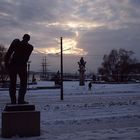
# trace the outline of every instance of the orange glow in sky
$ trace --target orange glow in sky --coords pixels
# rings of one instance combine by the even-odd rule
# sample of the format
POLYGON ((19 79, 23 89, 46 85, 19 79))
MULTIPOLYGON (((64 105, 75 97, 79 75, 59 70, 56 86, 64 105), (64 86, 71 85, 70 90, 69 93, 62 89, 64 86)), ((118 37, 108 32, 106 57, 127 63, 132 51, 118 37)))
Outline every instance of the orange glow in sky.
MULTIPOLYGON (((86 55, 87 53, 88 52, 84 51, 84 49, 76 47, 77 43, 76 39, 64 38, 63 41, 63 54, 70 55, 86 55)), ((56 47, 40 48, 42 49, 38 50, 38 53, 51 54, 53 55, 54 53, 54 55, 59 54, 60 54, 60 46, 56 47)))
MULTIPOLYGON (((70 38, 63 38, 63 44, 64 54, 73 55, 85 55, 89 52, 87 52, 83 49, 82 48, 78 48, 77 45, 78 44, 77 39, 79 35, 80 30, 83 29, 87 29, 87 30, 92 28, 96 28, 102 26, 104 26, 100 24, 95 22, 79 21, 68 21, 63 23, 57 22, 49 23, 45 22, 41 23, 38 22, 37 24, 41 25, 45 25, 47 27, 51 27, 55 26, 62 27, 66 29, 72 29, 75 34, 75 36, 70 38)), ((42 48, 43 51, 47 53, 45 54, 58 54, 60 52, 60 48, 57 44, 55 47, 50 47, 42 48)), ((57 42, 60 42, 58 39, 57 42)))

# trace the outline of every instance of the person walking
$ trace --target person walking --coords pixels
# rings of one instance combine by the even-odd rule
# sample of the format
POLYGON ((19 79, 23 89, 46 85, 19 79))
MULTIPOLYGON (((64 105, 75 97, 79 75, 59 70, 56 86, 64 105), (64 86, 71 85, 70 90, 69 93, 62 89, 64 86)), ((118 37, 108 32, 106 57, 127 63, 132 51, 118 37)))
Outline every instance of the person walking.
POLYGON ((92 85, 91 81, 90 83, 89 81, 88 88, 91 92, 92 85))
POLYGON ((11 101, 11 104, 17 104, 15 103, 21 104, 25 104, 29 103, 24 100, 27 88, 27 63, 31 54, 33 50, 33 46, 27 42, 30 40, 30 35, 26 34, 24 34, 23 39, 21 42, 19 39, 14 39, 11 44, 5 56, 5 66, 9 73, 10 80, 9 93, 11 101), (19 75, 20 83, 20 85, 18 93, 18 99, 17 101, 16 94, 16 87, 17 75, 19 75))

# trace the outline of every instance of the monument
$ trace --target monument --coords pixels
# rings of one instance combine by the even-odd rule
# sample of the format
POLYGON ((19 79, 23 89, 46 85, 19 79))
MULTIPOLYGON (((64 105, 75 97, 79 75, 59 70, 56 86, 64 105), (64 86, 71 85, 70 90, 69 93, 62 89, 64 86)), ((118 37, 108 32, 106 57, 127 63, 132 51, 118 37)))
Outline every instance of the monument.
POLYGON ((9 74, 10 79, 9 92, 11 103, 7 104, 4 109, 2 113, 2 130, 1 128, 2 133, 2 137, 8 138, 14 136, 21 136, 25 137, 32 136, 39 136, 40 134, 40 112, 35 110, 35 106, 34 105, 30 105, 26 100, 25 102, 25 96, 27 89, 27 84, 28 80, 27 75, 27 63, 31 54, 33 50, 33 46, 32 45, 28 43, 30 39, 30 35, 26 34, 25 33, 21 41, 18 39, 14 39, 6 53, 5 58, 5 67, 9 74), (18 97, 17 99, 16 93, 17 89, 16 84, 17 80, 17 76, 19 76, 20 82, 20 84, 18 92, 18 97))
POLYGON ((80 60, 78 63, 79 67, 78 72, 79 70, 79 84, 80 86, 84 86, 85 84, 85 74, 86 68, 85 70, 86 60, 85 62, 82 56, 80 60))

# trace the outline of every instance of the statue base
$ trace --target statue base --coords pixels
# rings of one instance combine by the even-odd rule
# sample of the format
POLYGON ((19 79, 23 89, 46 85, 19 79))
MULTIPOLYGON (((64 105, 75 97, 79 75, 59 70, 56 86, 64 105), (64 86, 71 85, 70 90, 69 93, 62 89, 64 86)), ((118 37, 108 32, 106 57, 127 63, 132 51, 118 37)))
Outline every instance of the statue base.
POLYGON ((24 104, 20 105, 16 104, 18 105, 6 105, 4 111, 2 113, 2 137, 7 138, 9 138, 13 136, 27 137, 34 136, 40 136, 40 113, 39 111, 35 111, 35 107, 34 105, 24 104))

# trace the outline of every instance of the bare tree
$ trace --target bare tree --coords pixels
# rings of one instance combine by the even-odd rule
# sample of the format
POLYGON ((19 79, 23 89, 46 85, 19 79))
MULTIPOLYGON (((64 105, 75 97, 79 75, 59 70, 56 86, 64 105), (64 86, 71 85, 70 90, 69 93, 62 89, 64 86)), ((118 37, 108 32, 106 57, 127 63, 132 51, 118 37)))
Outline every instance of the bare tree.
POLYGON ((5 82, 3 81, 7 80, 8 75, 6 70, 5 67, 4 62, 4 58, 6 51, 6 47, 5 49, 4 45, 0 44, 0 82, 5 82))
POLYGON ((104 55, 103 60, 103 64, 102 62, 101 68, 98 69, 98 73, 102 75, 103 75, 104 79, 104 80, 109 81, 126 81, 128 77, 128 75, 130 72, 129 65, 134 64, 138 61, 137 60, 131 57, 133 56, 131 55, 135 54, 131 51, 127 51, 123 49, 119 49, 119 51, 118 51, 114 49, 108 54, 110 55, 104 55))

